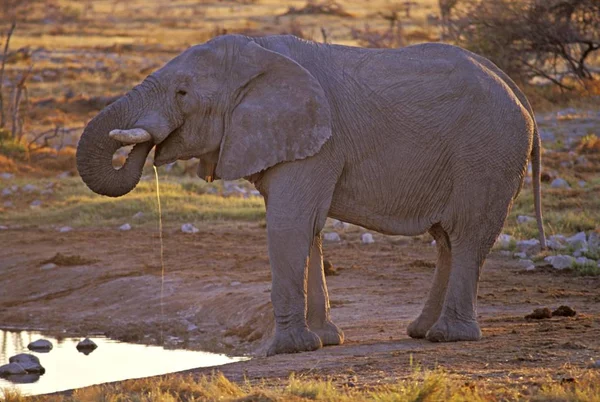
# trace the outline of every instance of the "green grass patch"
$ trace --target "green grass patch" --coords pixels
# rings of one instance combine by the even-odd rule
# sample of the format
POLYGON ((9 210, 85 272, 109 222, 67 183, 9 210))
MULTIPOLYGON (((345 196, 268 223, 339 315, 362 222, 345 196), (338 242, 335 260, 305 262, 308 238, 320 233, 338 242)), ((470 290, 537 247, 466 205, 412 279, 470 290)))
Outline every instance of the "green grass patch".
MULTIPOLYGON (((17 185, 22 189, 3 200, 12 200, 15 206, 1 209, 0 216, 4 224, 13 225, 66 225, 75 227, 120 225, 126 222, 139 225, 156 224, 158 212, 154 179, 142 180, 135 190, 121 198, 111 198, 95 194, 84 185, 80 178, 71 178, 57 181, 48 179, 22 179, 10 181, 9 185, 17 185), (40 190, 45 188, 52 181, 56 182, 52 194, 42 195, 37 191, 29 193, 23 192, 22 187, 25 183, 33 184, 40 190), (36 199, 42 200, 41 207, 30 208, 30 203, 36 199), (143 216, 134 220, 132 216, 141 211, 143 216)), ((264 203, 262 197, 252 197, 244 198, 240 196, 222 197, 222 185, 191 184, 189 179, 180 179, 169 177, 160 182, 161 205, 165 224, 201 221, 228 220, 255 221, 265 218, 264 203), (215 194, 207 193, 210 187, 215 194)))

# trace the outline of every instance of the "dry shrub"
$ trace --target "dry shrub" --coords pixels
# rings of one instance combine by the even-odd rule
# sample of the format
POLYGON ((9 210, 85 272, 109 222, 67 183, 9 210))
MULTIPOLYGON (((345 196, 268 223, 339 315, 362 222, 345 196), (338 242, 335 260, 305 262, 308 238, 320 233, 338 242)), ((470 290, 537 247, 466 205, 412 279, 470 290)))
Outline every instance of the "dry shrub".
POLYGON ((35 152, 31 157, 32 162, 35 162, 39 168, 47 171, 60 172, 68 171, 75 173, 76 171, 76 149, 73 147, 66 147, 58 151, 51 148, 43 148, 35 152))
POLYGON ((332 15, 336 16, 349 18, 353 16, 344 9, 342 5, 333 0, 328 0, 320 2, 313 0, 309 0, 304 7, 298 9, 292 6, 284 13, 281 15, 313 15, 317 14, 326 15, 332 15))
POLYGON ((600 153, 600 139, 594 134, 588 134, 580 139, 579 143, 577 147, 577 151, 581 153, 600 153))
POLYGON ((397 24, 396 26, 392 26, 385 31, 373 30, 367 23, 362 29, 356 28, 351 28, 351 35, 353 39, 357 40, 360 45, 364 47, 375 48, 396 48, 405 46, 406 44, 405 36, 401 24, 397 24))

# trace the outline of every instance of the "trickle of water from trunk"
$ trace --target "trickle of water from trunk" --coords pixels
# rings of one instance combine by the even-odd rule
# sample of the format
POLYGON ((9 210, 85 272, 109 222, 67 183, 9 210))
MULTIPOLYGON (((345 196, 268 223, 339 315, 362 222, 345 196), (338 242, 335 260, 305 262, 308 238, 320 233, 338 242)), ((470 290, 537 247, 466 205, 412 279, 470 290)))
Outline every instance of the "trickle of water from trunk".
POLYGON ((156 166, 153 166, 155 175, 156 192, 158 209, 158 227, 159 231, 160 253, 161 275, 160 303, 160 343, 164 344, 163 333, 164 309, 164 302, 163 298, 164 290, 164 276, 165 272, 164 257, 163 230, 162 219, 162 212, 160 199, 160 195, 158 173, 156 166))

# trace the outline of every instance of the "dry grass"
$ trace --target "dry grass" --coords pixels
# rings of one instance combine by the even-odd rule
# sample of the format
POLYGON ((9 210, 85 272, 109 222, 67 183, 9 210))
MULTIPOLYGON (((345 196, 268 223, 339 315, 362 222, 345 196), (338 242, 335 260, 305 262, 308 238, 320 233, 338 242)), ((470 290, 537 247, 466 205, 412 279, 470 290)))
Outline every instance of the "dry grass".
POLYGON ((568 379, 554 380, 549 378, 542 384, 510 388, 504 388, 484 379, 471 380, 450 374, 441 369, 422 371, 416 369, 409 378, 388 384, 362 388, 355 388, 326 379, 314 379, 293 374, 287 380, 277 384, 255 383, 235 384, 219 373, 198 378, 192 375, 170 375, 152 378, 126 381, 114 384, 94 386, 76 390, 69 395, 42 396, 27 398, 9 390, 4 391, 5 402, 38 401, 60 402, 131 401, 163 402, 168 401, 339 401, 343 402, 366 401, 388 402, 397 401, 495 401, 499 400, 514 401, 584 401, 595 402, 600 401, 600 373, 596 370, 579 370, 569 375, 568 379))

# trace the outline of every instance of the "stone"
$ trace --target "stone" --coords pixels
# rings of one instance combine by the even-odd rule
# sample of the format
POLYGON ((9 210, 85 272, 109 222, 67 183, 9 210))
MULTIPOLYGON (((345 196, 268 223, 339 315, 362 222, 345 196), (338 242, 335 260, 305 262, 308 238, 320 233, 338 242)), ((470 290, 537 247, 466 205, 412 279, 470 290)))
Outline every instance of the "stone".
POLYGON ((95 350, 98 346, 93 341, 88 338, 85 338, 85 339, 79 342, 76 346, 76 348, 80 351, 91 351, 95 350))
POLYGON ((184 233, 192 234, 200 232, 199 231, 199 229, 194 226, 194 225, 190 223, 186 223, 181 226, 181 231, 184 233))
POLYGON ((520 267, 521 267, 527 271, 530 271, 535 270, 535 265, 533 261, 529 259, 520 259, 518 263, 520 267))
POLYGON ((53 269, 57 267, 57 264, 52 263, 48 263, 43 265, 40 267, 40 270, 49 270, 53 269))
POLYGON ((28 373, 26 371, 20 364, 16 363, 11 363, 0 366, 0 376, 20 375, 28 373))
POLYGON ((260 197, 262 196, 260 192, 257 190, 251 190, 249 193, 250 196, 256 197, 260 197))
POLYGON ((524 252, 517 252, 513 254, 513 257, 523 259, 527 259, 527 254, 524 252))
POLYGON ((546 243, 548 248, 554 250, 561 250, 566 249, 565 242, 566 244, 566 237, 562 235, 558 234, 560 235, 553 235, 548 238, 546 243))
POLYGON ((539 135, 541 140, 547 142, 554 142, 556 139, 554 133, 549 130, 545 129, 539 129, 539 135))
POLYGON ((586 187, 587 183, 586 181, 582 180, 581 179, 578 183, 579 187, 583 188, 586 187))
POLYGON ((437 245, 436 240, 434 240, 429 244, 432 246, 436 246, 437 245))
POLYGON ((579 233, 566 239, 567 244, 576 250, 585 247, 587 247, 587 237, 585 232, 579 232, 579 233))
POLYGON ((575 263, 577 266, 584 267, 588 266, 592 267, 596 266, 597 262, 595 260, 587 258, 582 256, 583 257, 578 257, 575 259, 575 263))
POLYGON ((565 305, 562 305, 552 312, 552 316, 557 316, 572 317, 574 316, 578 313, 570 307, 565 305))
POLYGON ((35 208, 33 209, 40 208, 42 204, 42 201, 40 200, 34 200, 34 201, 30 203, 30 208, 35 208))
POLYGON ((591 363, 590 368, 600 369, 600 360, 596 360, 595 362, 591 363))
POLYGON ((230 286, 240 286, 241 284, 241 282, 239 281, 232 281, 230 284, 230 286))
POLYGON ((30 350, 37 351, 48 351, 52 350, 53 346, 52 342, 49 341, 45 339, 39 339, 35 341, 28 344, 27 348, 30 350))
POLYGON ((7 208, 13 208, 15 206, 13 202, 11 201, 5 201, 3 204, 4 207, 7 208))
POLYGON ((500 234, 497 239, 495 244, 502 249, 508 249, 514 241, 514 239, 512 236, 505 234, 500 234))
POLYGON ((600 233, 594 231, 590 233, 588 240, 588 248, 590 252, 595 253, 600 253, 600 233))
POLYGON ((189 324, 186 329, 188 332, 192 332, 197 330, 198 328, 198 326, 194 324, 190 323, 189 324))
POLYGON ((144 213, 140 211, 136 213, 131 217, 134 219, 138 220, 144 217, 144 213))
POLYGON ((9 228, 8 226, 4 225, 0 225, 0 230, 8 230, 9 228))
POLYGON ((47 188, 49 189, 44 189, 39 193, 42 195, 46 195, 53 194, 53 189, 47 188))
POLYGON ((28 184, 22 187, 22 189, 23 191, 28 192, 32 192, 37 191, 37 186, 36 186, 32 184, 28 184))
POLYGON ((67 171, 66 171, 64 172, 63 172, 57 175, 57 178, 63 179, 68 178, 71 176, 71 173, 67 171))
POLYGON ((1 196, 9 196, 13 194, 13 192, 9 187, 3 189, 1 194, 3 195, 1 196))
POLYGON ((128 223, 126 223, 122 225, 119 227, 120 232, 121 231, 128 231, 132 229, 132 226, 128 223))
POLYGON ((531 239, 527 240, 521 240, 516 242, 516 246, 520 253, 521 252, 532 254, 541 251, 541 248, 540 243, 538 239, 531 239))
POLYGON ((587 247, 583 247, 573 252, 573 256, 576 257, 586 256, 584 255, 589 251, 587 247))
POLYGON ((39 359, 35 356, 30 354, 22 353, 9 358, 9 363, 16 363, 23 367, 24 370, 28 373, 38 373, 42 374, 46 371, 41 365, 39 359))
POLYGON ((364 244, 372 244, 375 242, 373 237, 372 234, 368 233, 364 233, 362 234, 361 235, 361 242, 364 244))
POLYGON ((349 228, 351 224, 334 219, 333 221, 333 225, 334 229, 343 230, 345 230, 349 228))
POLYGON ((323 239, 328 242, 337 242, 341 241, 341 239, 338 233, 334 232, 323 233, 323 239))
POLYGON ((512 256, 512 252, 508 250, 502 250, 498 252, 500 253, 499 254, 503 256, 508 257, 512 256))
POLYGON ((0 177, 3 177, 1 178, 5 180, 9 180, 13 178, 14 178, 14 174, 8 173, 2 173, 1 175, 0 173, 0 177))
POLYGON ((525 319, 545 319, 550 318, 552 317, 552 313, 550 309, 548 308, 539 308, 534 310, 532 313, 525 316, 525 319))
POLYGON ((64 226, 62 227, 61 227, 57 230, 61 233, 64 233, 69 232, 73 230, 73 228, 69 226, 64 226))
POLYGON ((570 187, 567 181, 561 178, 557 178, 552 181, 550 186, 553 188, 569 189, 570 187))
POLYGON ((549 256, 544 259, 544 261, 549 263, 554 268, 560 270, 565 269, 572 268, 575 263, 575 259, 571 256, 567 255, 557 255, 555 256, 549 256))
POLYGON ((520 215, 518 216, 517 217, 517 223, 522 224, 528 223, 530 222, 534 222, 537 220, 533 217, 521 215, 520 215))

